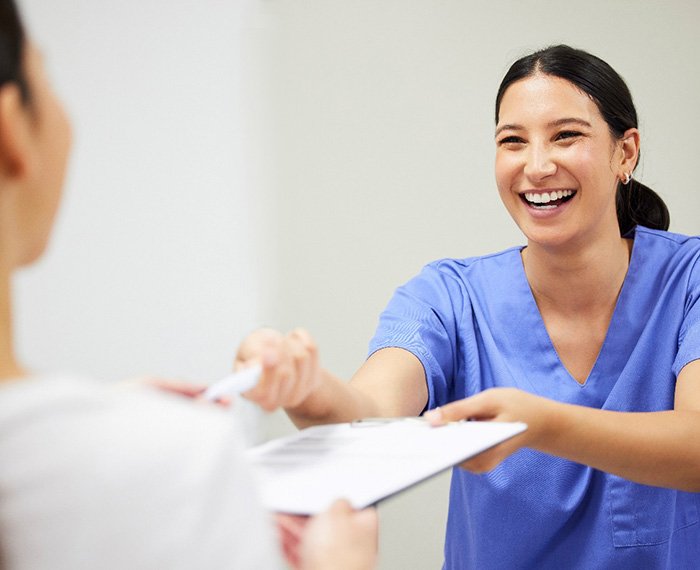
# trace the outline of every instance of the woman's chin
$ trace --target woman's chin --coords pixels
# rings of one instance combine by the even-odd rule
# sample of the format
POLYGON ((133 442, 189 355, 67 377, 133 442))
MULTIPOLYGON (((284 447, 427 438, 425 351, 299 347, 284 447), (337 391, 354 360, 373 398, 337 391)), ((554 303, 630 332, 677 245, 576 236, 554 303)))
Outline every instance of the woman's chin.
POLYGON ((574 245, 576 241, 576 232, 568 230, 560 225, 554 225, 524 224, 519 227, 527 239, 529 247, 535 245, 547 249, 559 249, 574 245))

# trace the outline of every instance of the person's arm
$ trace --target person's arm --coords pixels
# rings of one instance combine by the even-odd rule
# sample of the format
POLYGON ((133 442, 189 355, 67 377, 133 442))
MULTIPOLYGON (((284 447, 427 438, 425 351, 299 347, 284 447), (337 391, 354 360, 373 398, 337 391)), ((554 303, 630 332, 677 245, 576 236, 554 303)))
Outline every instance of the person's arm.
POLYGON ((700 492, 700 359, 685 366, 677 378, 674 409, 669 411, 637 413, 608 411, 556 402, 514 389, 492 389, 429 412, 425 415, 435 424, 467 418, 498 421, 522 421, 528 424, 527 431, 463 464, 465 468, 477 472, 488 471, 521 447, 528 447, 593 467, 642 484, 672 488, 693 492, 700 492))
POLYGON ((424 369, 418 358, 406 350, 395 348, 388 348, 377 351, 366 361, 348 383, 320 367, 316 344, 306 331, 298 329, 287 335, 268 329, 262 329, 253 333, 240 345, 235 366, 239 368, 262 362, 263 372, 258 385, 243 395, 269 411, 283 407, 298 427, 305 427, 312 424, 342 422, 365 417, 380 417, 418 415, 425 407, 428 396, 424 369))

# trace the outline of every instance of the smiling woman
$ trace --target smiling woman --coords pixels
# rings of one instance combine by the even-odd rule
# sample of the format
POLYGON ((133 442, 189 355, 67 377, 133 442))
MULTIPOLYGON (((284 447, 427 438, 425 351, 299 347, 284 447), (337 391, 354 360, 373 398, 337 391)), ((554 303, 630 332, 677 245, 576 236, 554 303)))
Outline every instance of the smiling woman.
MULTIPOLYGON (((667 230, 669 226, 669 213, 661 198, 649 188, 631 177, 639 161, 639 138, 637 113, 629 90, 623 80, 607 63, 592 55, 566 46, 555 46, 534 53, 514 63, 502 81, 496 97, 496 136, 499 149, 522 151, 527 142, 524 137, 527 133, 524 125, 510 124, 508 104, 516 97, 522 97, 515 105, 520 110, 524 96, 541 104, 531 106, 532 113, 549 114, 549 117, 539 117, 550 131, 543 135, 550 137, 551 146, 539 150, 575 147, 568 159, 576 161, 583 151, 590 149, 590 144, 576 145, 582 138, 587 144, 595 134, 595 140, 603 146, 599 149, 604 159, 608 153, 615 186, 615 207, 621 234, 625 235, 637 225, 655 229, 667 230), (627 164, 619 164, 616 172, 612 164, 614 153, 620 150, 630 153, 627 164), (544 109, 545 103, 557 100, 559 108, 544 109), (519 92, 524 89, 532 90, 526 94, 519 92), (526 83, 520 83, 525 79, 531 79, 526 83), (550 89, 557 93, 546 93, 550 89), (618 143, 624 143, 621 150, 618 143)), ((538 187, 522 196, 529 204, 546 204, 556 199, 546 189, 538 187)), ((508 161, 500 151, 497 155, 497 180, 501 189, 499 166, 508 161)), ((572 197, 576 190, 568 190, 572 197)))
POLYGON ((347 384, 321 367, 315 341, 302 329, 286 335, 270 330, 256 331, 240 346, 238 358, 241 367, 263 360, 262 381, 246 395, 270 410, 282 405, 298 426, 364 417, 425 414, 435 423, 465 419, 527 422, 529 430, 481 455, 453 472, 445 551, 445 569, 559 568, 691 568, 700 556, 700 238, 668 233, 668 211, 658 195, 631 178, 639 158, 640 140, 635 109, 625 82, 608 64, 587 52, 557 45, 534 53, 515 62, 504 78, 496 98, 496 181, 503 203, 527 239, 527 245, 484 256, 435 261, 397 291, 382 315, 366 361, 347 384))

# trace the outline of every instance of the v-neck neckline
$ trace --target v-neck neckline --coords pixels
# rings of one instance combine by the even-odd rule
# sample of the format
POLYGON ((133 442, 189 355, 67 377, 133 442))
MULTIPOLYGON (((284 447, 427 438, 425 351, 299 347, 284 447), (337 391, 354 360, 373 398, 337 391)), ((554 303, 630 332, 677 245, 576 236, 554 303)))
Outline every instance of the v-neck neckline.
POLYGON ((548 360, 548 367, 559 372, 556 376, 563 377, 575 387, 585 389, 598 382, 601 377, 609 379, 617 376, 614 370, 610 370, 610 359, 606 358, 610 350, 614 350, 619 336, 617 332, 620 328, 620 317, 621 307, 625 306, 638 264, 638 235, 634 235, 629 264, 605 335, 595 360, 584 382, 578 382, 564 364, 550 336, 526 275, 522 256, 522 252, 525 246, 516 249, 518 270, 519 286, 527 304, 526 311, 532 326, 532 330, 537 338, 541 356, 548 360))

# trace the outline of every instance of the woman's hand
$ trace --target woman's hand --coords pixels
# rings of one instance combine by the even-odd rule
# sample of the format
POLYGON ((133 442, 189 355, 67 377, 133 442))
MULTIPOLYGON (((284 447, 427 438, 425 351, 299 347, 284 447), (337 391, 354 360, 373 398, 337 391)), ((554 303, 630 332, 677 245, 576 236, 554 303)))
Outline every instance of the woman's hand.
POLYGON ((466 419, 485 421, 498 421, 509 422, 518 421, 526 423, 528 427, 526 431, 466 461, 459 466, 475 473, 483 473, 492 469, 513 453, 523 447, 535 447, 547 437, 552 408, 558 403, 514 388, 497 388, 487 390, 469 398, 457 401, 425 413, 424 417, 436 426, 450 422, 466 419))
POLYGON ((271 329, 259 329, 247 337, 239 347, 234 366, 238 370, 258 363, 262 365, 262 374, 257 386, 242 395, 268 411, 272 411, 280 407, 293 408, 301 404, 321 383, 321 371, 316 344, 308 332, 302 329, 296 329, 286 335, 271 329))

